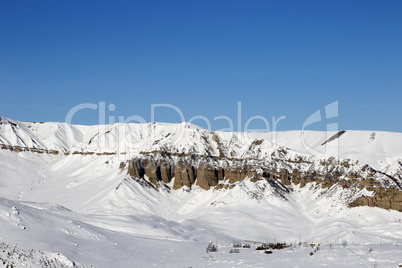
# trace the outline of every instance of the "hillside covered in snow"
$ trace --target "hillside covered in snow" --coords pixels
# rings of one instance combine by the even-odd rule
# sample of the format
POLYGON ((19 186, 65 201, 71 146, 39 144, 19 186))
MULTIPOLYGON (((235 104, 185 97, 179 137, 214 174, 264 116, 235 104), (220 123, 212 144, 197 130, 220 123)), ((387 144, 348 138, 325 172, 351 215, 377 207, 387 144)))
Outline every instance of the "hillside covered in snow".
MULTIPOLYGON (((188 123, 172 124, 160 123, 89 126, 70 125, 65 123, 27 123, 0 117, 0 241, 7 250, 18 244, 16 252, 21 252, 34 267, 41 267, 45 261, 56 263, 56 267, 90 266, 101 267, 148 267, 152 265, 167 267, 237 266, 248 265, 263 268, 267 262, 276 267, 285 260, 245 250, 244 260, 234 257, 235 262, 221 252, 228 251, 227 244, 238 241, 269 242, 277 241, 295 244, 302 242, 340 245, 345 240, 350 246, 356 243, 382 244, 397 247, 402 241, 402 134, 376 131, 343 131, 331 133, 311 131, 297 131, 258 133, 211 132, 188 123), (206 254, 205 248, 210 240, 219 245, 217 255, 206 254)), ((369 255, 355 259, 352 254, 348 262, 366 267, 382 260, 379 256, 369 255)), ((311 267, 320 263, 319 257, 315 260, 295 247, 295 260, 311 267)), ((383 254, 396 265, 398 248, 390 248, 383 254)), ((23 262, 17 257, 10 253, 8 261, 23 262)), ((348 252, 334 246, 341 257, 348 252)))

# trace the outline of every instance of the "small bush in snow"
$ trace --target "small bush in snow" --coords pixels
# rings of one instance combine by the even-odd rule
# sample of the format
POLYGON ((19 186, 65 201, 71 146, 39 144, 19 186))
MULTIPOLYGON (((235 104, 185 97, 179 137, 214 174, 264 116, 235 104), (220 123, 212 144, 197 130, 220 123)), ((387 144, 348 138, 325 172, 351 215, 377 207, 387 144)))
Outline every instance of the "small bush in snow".
POLYGON ((286 243, 281 243, 277 242, 279 243, 273 244, 272 243, 271 248, 276 249, 282 249, 286 247, 287 247, 286 243))
POLYGON ((258 250, 276 249, 282 249, 287 247, 286 243, 281 243, 277 242, 279 243, 263 243, 255 249, 258 250))
POLYGON ((240 253, 240 251, 237 247, 236 249, 231 249, 229 253, 240 253))
POLYGON ((212 243, 208 245, 207 250, 206 248, 207 253, 212 252, 217 252, 217 247, 213 244, 212 243))
POLYGON ((347 242, 348 241, 344 240, 342 242, 343 247, 346 247, 347 246, 347 242))
POLYGON ((268 244, 264 243, 263 242, 260 246, 256 247, 256 250, 265 250, 269 249, 269 248, 268 244))

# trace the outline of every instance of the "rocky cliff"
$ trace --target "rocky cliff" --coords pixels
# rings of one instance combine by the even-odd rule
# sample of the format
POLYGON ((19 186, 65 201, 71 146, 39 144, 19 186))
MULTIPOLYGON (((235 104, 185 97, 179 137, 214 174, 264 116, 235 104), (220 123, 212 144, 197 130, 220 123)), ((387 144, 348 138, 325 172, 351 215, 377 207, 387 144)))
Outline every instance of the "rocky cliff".
POLYGON ((320 188, 323 194, 336 187, 340 187, 353 193, 347 203, 349 207, 362 206, 369 206, 402 211, 402 190, 400 177, 391 177, 357 161, 346 160, 338 161, 333 158, 322 160, 298 156, 295 158, 287 157, 285 150, 281 149, 272 153, 272 155, 264 159, 230 159, 225 157, 203 156, 192 155, 182 156, 173 155, 167 152, 145 153, 141 156, 128 161, 127 173, 134 177, 147 180, 157 187, 162 184, 169 185, 175 190, 185 187, 190 187, 198 186, 205 190, 218 190, 231 188, 237 183, 246 179, 253 181, 265 180, 281 195, 292 192, 295 187, 304 187, 314 184, 315 188, 320 188))

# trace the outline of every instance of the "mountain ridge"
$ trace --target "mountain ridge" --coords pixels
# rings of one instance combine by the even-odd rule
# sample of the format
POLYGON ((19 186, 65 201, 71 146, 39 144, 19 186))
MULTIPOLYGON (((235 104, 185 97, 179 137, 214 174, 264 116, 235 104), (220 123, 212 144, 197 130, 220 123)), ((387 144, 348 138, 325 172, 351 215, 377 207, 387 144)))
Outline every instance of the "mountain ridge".
MULTIPOLYGON (((165 184, 174 190, 182 188, 198 186, 205 190, 212 188, 216 190, 227 189, 248 178, 254 182, 262 180, 276 189, 281 196, 280 191, 291 192, 294 185, 304 187, 310 183, 315 183, 322 189, 338 186, 355 191, 355 198, 348 203, 349 206, 371 206, 402 211, 402 155, 387 143, 385 147, 380 143, 372 147, 381 147, 378 151, 387 163, 381 166, 383 160, 368 164, 362 161, 348 158, 336 158, 332 155, 334 151, 341 156, 348 156, 349 151, 356 153, 357 147, 344 149, 343 144, 349 142, 350 131, 344 131, 328 133, 318 132, 245 133, 223 132, 212 132, 187 123, 170 124, 166 123, 128 124, 117 124, 98 126, 79 126, 62 123, 23 123, 4 118, 0 119, 0 148, 17 152, 26 151, 37 153, 46 153, 54 155, 114 155, 121 159, 119 168, 126 171, 128 175, 148 181, 155 187, 165 184), (293 140, 292 146, 295 150, 268 140, 273 137, 283 143, 286 139, 293 140), (301 140, 302 145, 311 149, 303 151, 294 141, 296 135, 300 139, 303 134, 306 141, 301 140), (327 152, 320 152, 324 145, 327 152), (310 147, 302 142, 312 143, 310 147), (293 133, 293 139, 288 137, 293 133)), ((361 132, 359 134, 369 135, 368 144, 378 141, 382 136, 391 137, 398 143, 398 138, 402 138, 402 134, 382 132, 361 132)), ((365 160, 366 154, 355 158, 365 160)))

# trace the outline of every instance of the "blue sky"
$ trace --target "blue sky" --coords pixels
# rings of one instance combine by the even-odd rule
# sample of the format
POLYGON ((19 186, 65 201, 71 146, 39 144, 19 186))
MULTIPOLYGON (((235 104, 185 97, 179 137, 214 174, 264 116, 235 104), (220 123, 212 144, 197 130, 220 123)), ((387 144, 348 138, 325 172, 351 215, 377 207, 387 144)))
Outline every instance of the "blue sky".
MULTIPOLYGON (((151 118, 151 105, 161 103, 172 104, 182 111, 186 121, 195 116, 203 116, 210 120, 213 130, 229 127, 224 120, 213 120, 214 117, 224 115, 232 118, 237 129, 237 105, 241 102, 243 123, 254 115, 265 117, 272 124, 272 117, 287 116, 277 126, 278 130, 300 129, 309 115, 335 101, 339 101, 339 117, 313 124, 310 129, 325 130, 327 123, 338 122, 340 129, 380 130, 402 132, 402 1, 366 1, 118 1, 23 1, 1 1, 0 6, 0 115, 21 121, 64 121, 69 110, 78 104, 103 102, 116 105, 114 111, 107 111, 107 116, 127 118, 132 115, 142 116, 148 122, 151 118)), ((87 109, 78 112, 73 118, 73 124, 98 124, 98 111, 87 109)), ((155 121, 176 122, 182 120, 173 109, 159 108, 155 110, 155 121)), ((255 119, 249 127, 262 128, 262 122, 255 119)), ((195 119, 194 123, 206 127, 203 121, 195 119)))

